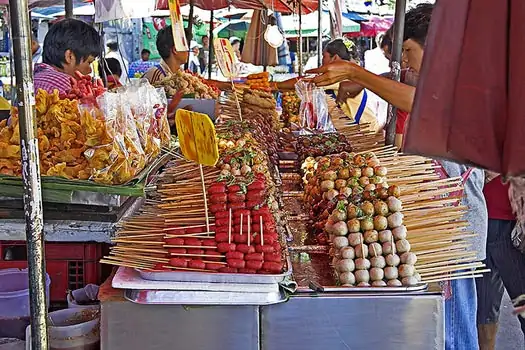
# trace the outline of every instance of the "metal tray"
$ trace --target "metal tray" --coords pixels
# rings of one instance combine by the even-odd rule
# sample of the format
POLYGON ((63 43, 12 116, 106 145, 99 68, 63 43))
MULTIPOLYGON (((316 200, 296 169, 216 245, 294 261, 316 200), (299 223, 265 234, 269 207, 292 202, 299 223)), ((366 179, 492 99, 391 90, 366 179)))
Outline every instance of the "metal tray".
POLYGON ((217 273, 195 272, 180 271, 166 272, 161 272, 137 270, 143 279, 157 281, 188 282, 215 283, 268 284, 273 284, 282 282, 292 274, 292 265, 289 256, 289 254, 285 253, 287 270, 283 273, 276 275, 267 275, 245 274, 235 273, 237 274, 217 273))
POLYGON ((267 293, 260 293, 224 292, 192 291, 139 290, 126 290, 124 294, 125 298, 133 303, 142 304, 150 304, 203 305, 269 305, 281 303, 287 300, 283 291, 267 293))
MULTIPOLYGON (((428 289, 428 284, 424 283, 415 286, 405 287, 356 287, 334 286, 322 286, 315 282, 309 282, 309 288, 315 292, 330 293, 396 293, 419 292, 424 291, 428 289)), ((310 292, 307 290, 302 288, 301 292, 310 292)))

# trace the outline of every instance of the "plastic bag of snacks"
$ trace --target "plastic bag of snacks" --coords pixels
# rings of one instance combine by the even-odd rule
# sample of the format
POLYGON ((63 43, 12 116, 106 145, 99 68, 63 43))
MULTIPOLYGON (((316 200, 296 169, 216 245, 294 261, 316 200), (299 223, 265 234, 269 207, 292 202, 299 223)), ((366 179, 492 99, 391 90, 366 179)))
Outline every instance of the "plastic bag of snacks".
POLYGON ((154 131, 156 124, 155 112, 153 107, 152 96, 156 94, 155 89, 146 81, 142 81, 136 85, 131 85, 124 90, 122 90, 123 94, 123 98, 127 100, 132 111, 141 145, 146 155, 148 161, 156 157, 160 153, 161 145, 160 135, 154 131))
POLYGON ((296 92, 301 101, 299 114, 302 128, 312 130, 329 131, 333 131, 334 129, 328 113, 328 106, 325 93, 323 89, 317 88, 314 84, 301 80, 296 85, 296 92))
POLYGON ((81 121, 86 133, 86 144, 89 148, 84 153, 89 166, 92 170, 91 179, 96 182, 107 184, 123 184, 134 178, 146 165, 146 156, 141 144, 136 125, 127 94, 108 92, 101 96, 97 100, 99 107, 84 105, 80 107, 81 113, 81 121))
POLYGON ((164 89, 160 88, 156 88, 154 94, 153 91, 150 95, 153 108, 153 112, 155 119, 155 123, 152 125, 151 132, 158 136, 160 140, 162 147, 168 146, 171 140, 171 136, 170 125, 168 119, 168 101, 164 89))

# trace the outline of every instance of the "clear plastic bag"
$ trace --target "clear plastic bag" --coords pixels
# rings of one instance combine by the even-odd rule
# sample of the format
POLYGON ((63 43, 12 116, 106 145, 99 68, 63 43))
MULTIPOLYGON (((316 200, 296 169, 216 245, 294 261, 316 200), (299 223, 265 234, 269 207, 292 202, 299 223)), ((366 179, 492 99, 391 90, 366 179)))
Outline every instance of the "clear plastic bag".
POLYGON ((89 166, 92 172, 90 179, 96 182, 107 184, 123 184, 134 178, 146 166, 146 155, 142 147, 136 125, 127 94, 123 93, 112 93, 108 92, 97 99, 98 106, 81 106, 81 121, 86 133, 86 144, 89 148, 84 153, 89 166))
POLYGON ((301 101, 299 116, 301 121, 301 127, 304 129, 316 130, 326 132, 335 131, 328 112, 328 106, 325 93, 323 89, 317 88, 314 84, 301 80, 296 85, 296 92, 301 101))

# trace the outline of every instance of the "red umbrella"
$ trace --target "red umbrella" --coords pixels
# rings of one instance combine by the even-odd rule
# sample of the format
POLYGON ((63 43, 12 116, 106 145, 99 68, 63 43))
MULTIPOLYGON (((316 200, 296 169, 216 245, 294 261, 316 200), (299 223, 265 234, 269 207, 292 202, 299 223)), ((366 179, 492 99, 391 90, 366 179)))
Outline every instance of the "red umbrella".
POLYGON ((525 30, 525 3, 521 0, 507 0, 499 2, 497 7, 492 0, 440 0, 435 7, 425 50, 425 55, 414 106, 408 125, 404 146, 406 151, 470 164, 505 174, 516 175, 525 174, 525 120, 521 103, 525 98, 525 88, 521 85, 525 79, 525 52, 519 43, 525 30))

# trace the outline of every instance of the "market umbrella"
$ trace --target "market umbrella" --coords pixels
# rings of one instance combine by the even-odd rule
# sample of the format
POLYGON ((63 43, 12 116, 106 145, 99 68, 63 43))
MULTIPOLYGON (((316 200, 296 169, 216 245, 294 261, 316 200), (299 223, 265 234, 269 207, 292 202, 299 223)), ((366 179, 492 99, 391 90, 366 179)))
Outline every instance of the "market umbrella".
POLYGON ((263 12, 259 10, 255 10, 253 14, 244 45, 242 53, 242 62, 249 63, 256 65, 264 65, 275 66, 278 62, 276 49, 271 47, 264 39, 264 33, 266 29, 266 25, 264 23, 269 23, 269 18, 267 15, 263 23, 262 16, 264 16, 263 12))
POLYGON ((354 37, 374 37, 381 33, 386 32, 391 26, 393 22, 390 18, 375 17, 371 17, 368 21, 362 22, 360 25, 360 31, 356 32, 352 32, 347 36, 354 37))
POLYGON ((216 28, 215 28, 213 32, 215 37, 224 38, 237 37, 241 38, 245 38, 250 25, 249 21, 243 20, 232 20, 227 22, 223 23, 216 28))
POLYGON ((497 7, 491 0, 440 0, 435 7, 425 50, 425 55, 412 114, 409 120, 404 148, 408 152, 452 160, 511 175, 525 174, 525 144, 525 120, 520 103, 525 99, 525 90, 522 86, 525 76, 524 62, 525 53, 519 42, 525 30, 525 3, 521 0, 508 0, 499 2, 497 7))
MULTIPOLYGON (((297 11, 296 7, 288 0, 193 0, 193 5, 205 10, 216 10, 230 7, 231 6, 242 9, 262 9, 266 8, 271 9, 275 12, 289 13, 297 11)), ((302 10, 304 14, 309 13, 317 9, 318 5, 318 0, 302 0, 302 10)), ((157 9, 168 9, 168 0, 156 0, 156 5, 157 9)), ((191 0, 181 0, 180 4, 189 4, 191 0)), ((104 0, 107 1, 116 1, 114 0, 104 0)))
MULTIPOLYGON (((302 16, 302 26, 301 31, 302 37, 317 37, 318 27, 319 29, 318 16, 317 10, 315 12, 302 16)), ((299 37, 299 24, 298 15, 287 15, 282 17, 282 30, 287 38, 299 37)), ((359 24, 345 17, 342 17, 342 32, 345 33, 359 32, 360 28, 359 24)), ((330 35, 331 18, 328 11, 323 11, 321 18, 322 36, 326 36, 330 35)))

